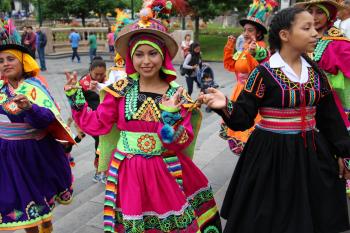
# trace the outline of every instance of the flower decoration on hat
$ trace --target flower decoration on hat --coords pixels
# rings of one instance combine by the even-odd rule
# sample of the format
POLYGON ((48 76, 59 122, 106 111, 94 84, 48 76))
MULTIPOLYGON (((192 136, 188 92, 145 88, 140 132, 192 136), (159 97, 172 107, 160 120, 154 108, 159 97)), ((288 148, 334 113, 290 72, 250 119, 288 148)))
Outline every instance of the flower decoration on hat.
POLYGON ((111 29, 113 30, 115 34, 114 37, 117 38, 119 32, 126 26, 134 22, 131 20, 129 15, 125 12, 122 10, 118 8, 115 9, 116 16, 116 20, 115 25, 113 25, 111 29))
POLYGON ((0 19, 0 45, 4 45, 13 44, 21 45, 21 38, 15 27, 13 22, 12 19, 0 19))

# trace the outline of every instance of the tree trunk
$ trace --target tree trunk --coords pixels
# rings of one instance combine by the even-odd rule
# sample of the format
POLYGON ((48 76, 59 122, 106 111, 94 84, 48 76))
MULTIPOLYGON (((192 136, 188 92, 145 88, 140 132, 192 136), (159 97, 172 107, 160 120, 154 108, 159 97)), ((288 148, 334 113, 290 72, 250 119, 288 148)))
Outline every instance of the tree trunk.
POLYGON ((195 18, 195 29, 194 36, 194 40, 198 42, 199 40, 199 23, 200 17, 196 15, 195 18))

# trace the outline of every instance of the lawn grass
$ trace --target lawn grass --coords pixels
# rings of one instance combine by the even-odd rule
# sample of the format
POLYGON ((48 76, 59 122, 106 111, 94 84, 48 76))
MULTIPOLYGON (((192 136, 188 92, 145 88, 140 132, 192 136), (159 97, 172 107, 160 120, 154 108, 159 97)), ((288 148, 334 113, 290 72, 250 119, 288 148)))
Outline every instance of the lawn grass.
POLYGON ((216 61, 221 62, 223 59, 223 50, 227 40, 227 36, 217 35, 205 35, 201 34, 199 38, 200 44, 201 45, 202 59, 205 61, 216 61))

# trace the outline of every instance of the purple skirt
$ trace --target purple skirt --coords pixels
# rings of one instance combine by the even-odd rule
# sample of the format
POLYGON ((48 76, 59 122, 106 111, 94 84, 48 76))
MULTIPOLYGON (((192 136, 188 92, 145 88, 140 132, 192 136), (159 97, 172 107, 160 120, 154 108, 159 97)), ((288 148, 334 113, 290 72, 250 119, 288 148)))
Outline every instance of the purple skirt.
POLYGON ((67 204, 71 202, 72 198, 72 175, 68 160, 64 153, 63 146, 50 136, 47 136, 40 140, 28 139, 30 140, 7 140, 0 138, 0 231, 5 230, 13 230, 37 226, 43 222, 51 220, 52 212, 56 201, 63 204, 67 204))

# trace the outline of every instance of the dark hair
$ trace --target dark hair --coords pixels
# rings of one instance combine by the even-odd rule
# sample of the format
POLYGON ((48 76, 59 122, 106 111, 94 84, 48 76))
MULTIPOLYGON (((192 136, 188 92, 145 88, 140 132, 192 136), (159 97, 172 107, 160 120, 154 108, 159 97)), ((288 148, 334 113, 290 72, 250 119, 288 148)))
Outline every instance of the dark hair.
POLYGON ((33 29, 33 27, 31 26, 27 26, 27 29, 33 29))
POLYGON ((302 8, 290 7, 292 8, 287 8, 280 11, 275 15, 271 21, 269 29, 269 39, 268 39, 270 46, 271 51, 281 50, 282 44, 279 34, 280 30, 286 30, 290 29, 294 20, 296 15, 306 11, 306 10, 302 8))
POLYGON ((191 34, 187 33, 184 38, 185 40, 188 36, 189 37, 191 38, 191 34))
POLYGON ((106 64, 102 57, 101 56, 97 56, 95 57, 94 57, 91 64, 90 65, 90 71, 97 67, 102 67, 106 69, 106 64))

